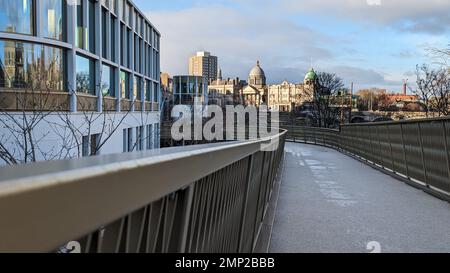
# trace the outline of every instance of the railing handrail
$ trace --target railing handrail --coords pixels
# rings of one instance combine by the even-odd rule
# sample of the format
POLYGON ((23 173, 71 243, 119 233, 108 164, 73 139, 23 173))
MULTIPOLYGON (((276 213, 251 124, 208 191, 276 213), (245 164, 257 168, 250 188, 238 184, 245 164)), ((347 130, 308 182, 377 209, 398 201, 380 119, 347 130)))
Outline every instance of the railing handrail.
POLYGON ((370 122, 362 123, 342 124, 339 126, 343 127, 364 126, 388 125, 402 124, 419 123, 427 122, 440 121, 445 121, 450 120, 450 116, 446 116, 444 117, 427 118, 411 119, 406 120, 390 121, 370 122))
POLYGON ((92 231, 167 195, 185 188, 194 182, 261 150, 262 145, 284 136, 287 132, 282 130, 279 134, 257 140, 190 146, 178 148, 171 148, 152 151, 100 156, 62 161, 36 163, 28 165, 0 168, 0 214, 3 219, 0 223, 0 251, 51 251, 59 244, 68 240, 79 238, 92 231), (59 227, 60 223, 64 223, 64 230, 59 227))

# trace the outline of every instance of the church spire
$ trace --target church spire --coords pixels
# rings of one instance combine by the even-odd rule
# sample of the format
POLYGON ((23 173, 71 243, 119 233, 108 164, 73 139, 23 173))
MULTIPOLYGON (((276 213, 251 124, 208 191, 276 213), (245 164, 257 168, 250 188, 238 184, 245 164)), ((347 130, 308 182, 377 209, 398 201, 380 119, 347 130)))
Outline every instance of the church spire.
POLYGON ((222 77, 222 70, 219 66, 218 71, 218 80, 222 81, 220 80, 224 79, 222 77))

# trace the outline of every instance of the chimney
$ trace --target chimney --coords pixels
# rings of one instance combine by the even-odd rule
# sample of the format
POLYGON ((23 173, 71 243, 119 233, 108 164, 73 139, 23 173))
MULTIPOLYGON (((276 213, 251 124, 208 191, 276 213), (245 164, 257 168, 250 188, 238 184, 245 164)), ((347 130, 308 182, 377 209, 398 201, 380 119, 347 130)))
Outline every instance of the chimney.
POLYGON ((407 95, 407 85, 406 80, 403 84, 403 95, 407 96, 405 95, 407 95))

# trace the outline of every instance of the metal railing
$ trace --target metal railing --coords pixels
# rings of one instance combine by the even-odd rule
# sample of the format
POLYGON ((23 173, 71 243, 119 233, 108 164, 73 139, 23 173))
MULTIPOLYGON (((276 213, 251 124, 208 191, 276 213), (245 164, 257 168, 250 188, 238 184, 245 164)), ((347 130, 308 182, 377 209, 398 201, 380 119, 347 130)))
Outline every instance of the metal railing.
POLYGON ((438 118, 434 119, 413 120, 396 122, 386 122, 359 124, 343 125, 337 130, 291 126, 284 126, 288 131, 287 139, 297 142, 309 143, 332 147, 348 153, 427 188, 439 194, 443 194, 447 200, 450 196, 450 118, 438 118))
POLYGON ((47 252, 56 251, 70 241, 79 241, 82 252, 108 253, 117 252, 196 253, 200 252, 245 253, 253 252, 261 239, 261 231, 270 202, 274 197, 272 193, 282 159, 286 131, 275 136, 259 140, 170 148, 144 152, 102 156, 64 161, 38 163, 22 166, 0 168, 0 252, 47 252), (261 148, 269 143, 274 146, 269 151, 261 148))

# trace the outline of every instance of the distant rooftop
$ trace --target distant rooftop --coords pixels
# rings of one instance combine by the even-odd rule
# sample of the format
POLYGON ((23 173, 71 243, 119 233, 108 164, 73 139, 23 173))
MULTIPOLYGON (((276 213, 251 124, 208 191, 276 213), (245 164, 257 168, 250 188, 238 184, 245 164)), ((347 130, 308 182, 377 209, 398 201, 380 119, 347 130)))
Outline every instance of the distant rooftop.
POLYGON ((203 51, 199 51, 198 53, 197 51, 197 57, 209 57, 211 55, 210 52, 203 51))

